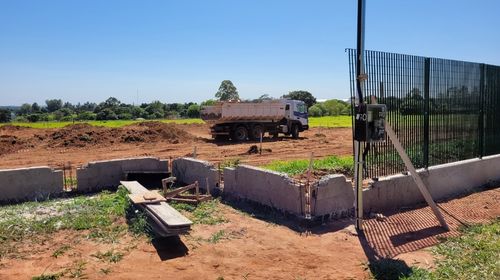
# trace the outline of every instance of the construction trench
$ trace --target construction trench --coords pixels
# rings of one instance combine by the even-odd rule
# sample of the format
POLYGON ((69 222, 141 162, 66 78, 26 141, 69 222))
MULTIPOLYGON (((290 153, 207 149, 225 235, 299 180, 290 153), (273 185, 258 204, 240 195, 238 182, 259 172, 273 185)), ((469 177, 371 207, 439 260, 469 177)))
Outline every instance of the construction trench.
MULTIPOLYGON (((300 218, 318 219, 347 217, 352 214, 354 202, 354 193, 351 181, 341 174, 326 175, 307 186, 283 173, 279 173, 248 165, 240 165, 220 169, 209 162, 192 158, 179 158, 171 161, 150 157, 143 157, 91 162, 76 169, 76 177, 68 179, 67 170, 55 170, 48 167, 35 167, 0 170, 0 203, 5 204, 26 201, 38 201, 61 196, 68 193, 90 193, 118 187, 122 180, 133 181, 137 180, 149 188, 158 188, 162 178, 173 176, 181 183, 187 185, 197 182, 200 192, 220 195, 226 200, 245 200, 257 203, 300 218), (77 182, 74 186, 68 187, 68 182, 77 182)), ((498 169, 500 165, 500 156, 496 155, 434 166, 418 171, 435 200, 440 200, 456 196, 500 181, 498 169)), ((365 213, 377 212, 414 206, 424 201, 411 176, 401 174, 380 178, 363 190, 363 202, 365 213)))

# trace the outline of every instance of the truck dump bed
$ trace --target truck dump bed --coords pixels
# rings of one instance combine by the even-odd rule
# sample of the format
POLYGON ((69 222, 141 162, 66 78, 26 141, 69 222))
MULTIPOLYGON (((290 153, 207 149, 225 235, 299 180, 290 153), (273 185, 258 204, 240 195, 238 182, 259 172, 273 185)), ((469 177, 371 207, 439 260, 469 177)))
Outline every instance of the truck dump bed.
POLYGON ((270 102, 252 103, 243 103, 227 102, 221 103, 211 106, 204 106, 201 111, 201 117, 204 121, 214 123, 220 122, 241 121, 247 121, 254 120, 274 122, 279 121, 285 117, 285 104, 280 101, 268 101, 270 102))

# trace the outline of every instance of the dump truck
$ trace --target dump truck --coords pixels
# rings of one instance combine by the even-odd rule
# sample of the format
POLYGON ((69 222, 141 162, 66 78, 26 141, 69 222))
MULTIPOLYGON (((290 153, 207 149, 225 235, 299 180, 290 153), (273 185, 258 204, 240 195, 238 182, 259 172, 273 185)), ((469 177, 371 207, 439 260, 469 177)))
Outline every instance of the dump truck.
POLYGON ((232 140, 238 142, 249 140, 257 140, 266 133, 274 137, 278 137, 279 133, 298 138, 299 133, 309 128, 308 121, 308 113, 307 106, 303 101, 295 100, 282 99, 258 102, 219 102, 214 105, 201 107, 201 118, 206 122, 211 125, 210 129, 212 137, 217 140, 232 140))

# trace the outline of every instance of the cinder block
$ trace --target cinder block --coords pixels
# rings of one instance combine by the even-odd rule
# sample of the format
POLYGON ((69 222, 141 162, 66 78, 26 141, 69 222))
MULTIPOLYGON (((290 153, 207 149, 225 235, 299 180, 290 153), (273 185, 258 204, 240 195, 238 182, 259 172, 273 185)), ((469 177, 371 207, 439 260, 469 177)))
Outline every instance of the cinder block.
POLYGON ((144 157, 140 158, 135 158, 117 159, 106 161, 100 161, 90 162, 82 168, 77 168, 77 192, 85 192, 98 191, 106 188, 115 187, 119 185, 120 180, 123 180, 125 172, 130 171, 168 171, 168 162, 169 161, 151 157, 144 157))
POLYGON ((207 178, 209 187, 210 185, 210 190, 215 190, 215 188, 219 187, 219 172, 212 163, 205 161, 192 158, 181 158, 173 160, 172 165, 172 172, 179 182, 182 182, 186 184, 191 184, 198 180, 198 182, 201 190, 207 190, 207 178))
POLYGON ((46 199, 52 196, 57 196, 63 192, 63 175, 62 171, 54 170, 49 167, 44 166, 42 167, 36 167, 0 170, 0 201, 3 202, 33 200, 41 200, 46 199))

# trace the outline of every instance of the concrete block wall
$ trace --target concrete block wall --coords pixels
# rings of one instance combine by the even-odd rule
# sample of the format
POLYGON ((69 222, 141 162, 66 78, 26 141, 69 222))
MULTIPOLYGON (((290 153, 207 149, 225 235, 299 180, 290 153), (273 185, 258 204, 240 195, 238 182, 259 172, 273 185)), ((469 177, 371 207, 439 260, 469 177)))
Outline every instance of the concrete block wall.
POLYGON ((181 182, 187 184, 191 184, 198 180, 200 189, 205 190, 207 189, 207 178, 208 180, 208 184, 211 192, 217 188, 219 184, 219 172, 215 166, 211 163, 207 161, 200 160, 192 158, 179 158, 172 161, 172 174, 176 177, 178 182, 181 182))
MULTIPOLYGON (((500 182, 500 155, 486 157, 467 160, 429 167, 428 171, 423 169, 417 171, 420 175, 434 199, 439 200, 458 195, 462 193, 470 192, 479 187, 500 182)), ((391 210, 406 206, 411 206, 425 201, 418 189, 411 176, 399 174, 382 178, 378 181, 373 183, 371 187, 363 192, 363 200, 364 210, 368 212, 373 211, 391 210)))
POLYGON ((0 170, 0 202, 14 202, 30 200, 41 200, 46 199, 52 196, 56 196, 63 192, 63 175, 62 171, 57 171, 45 166, 40 167, 36 167, 0 170))
POLYGON ((352 184, 344 175, 335 174, 324 176, 312 186, 313 193, 311 203, 312 216, 323 216, 327 215, 333 218, 340 218, 348 216, 351 212, 354 206, 354 192, 352 184))
POLYGON ((90 162, 83 167, 77 169, 77 192, 85 192, 98 191, 107 188, 119 186, 119 181, 124 179, 125 171, 168 171, 168 161, 152 157, 142 157, 140 158, 135 158, 117 159, 106 161, 100 161, 90 162))
POLYGON ((302 206, 304 199, 300 187, 289 177, 285 174, 271 171, 252 166, 240 165, 233 168, 224 168, 224 187, 223 192, 225 196, 245 199, 266 205, 285 212, 298 215, 302 215, 303 206, 302 206))

